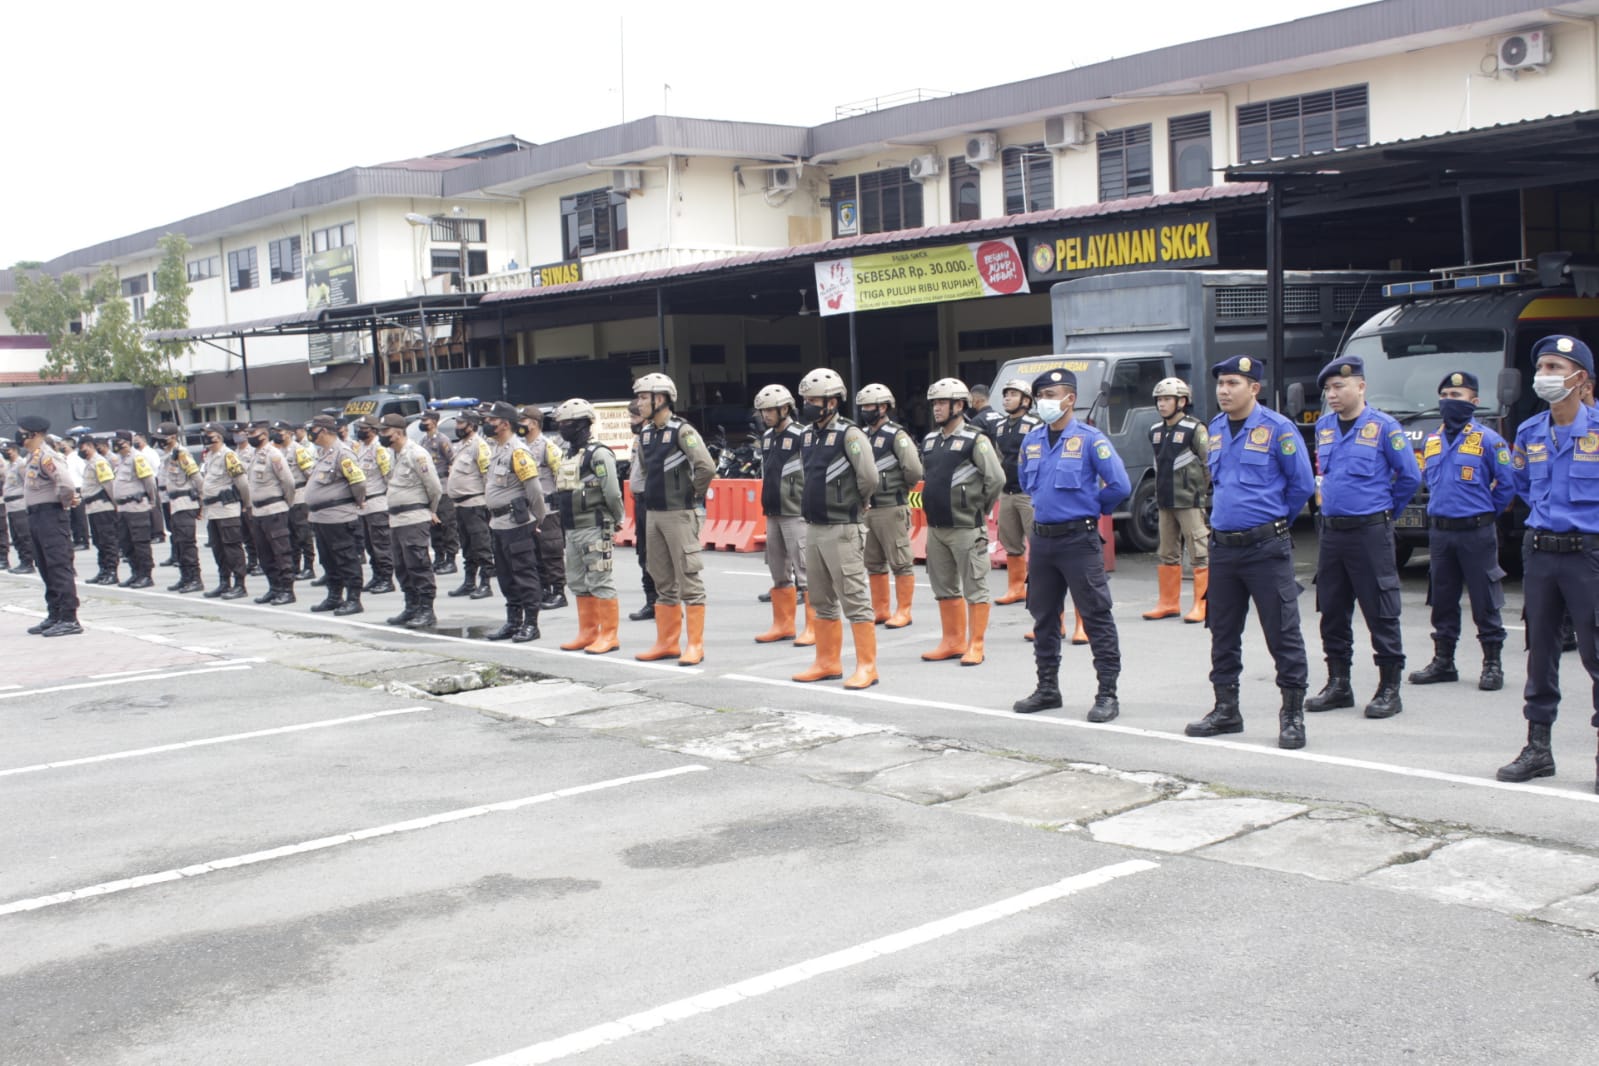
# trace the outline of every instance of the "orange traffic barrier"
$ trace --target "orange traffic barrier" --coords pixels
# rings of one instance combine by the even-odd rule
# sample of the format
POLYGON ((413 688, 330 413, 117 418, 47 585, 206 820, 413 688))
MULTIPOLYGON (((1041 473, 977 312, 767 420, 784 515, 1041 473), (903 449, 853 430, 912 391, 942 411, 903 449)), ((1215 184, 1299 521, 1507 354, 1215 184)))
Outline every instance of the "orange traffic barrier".
POLYGON ((637 535, 635 516, 635 502, 628 483, 623 481, 621 488, 624 506, 624 520, 612 536, 613 544, 617 546, 632 546, 636 543, 637 535))
POLYGON ((718 547, 737 552, 751 552, 757 550, 757 538, 760 547, 764 547, 766 520, 761 500, 762 481, 746 479, 726 482, 727 490, 738 497, 738 518, 727 529, 718 547))
POLYGON ((924 483, 918 482, 908 497, 910 521, 909 539, 913 562, 926 563, 926 550, 927 528, 925 511, 922 505, 922 494, 924 483))
POLYGON ((700 541, 702 548, 715 548, 718 526, 724 519, 723 513, 727 500, 721 489, 721 481, 713 480, 704 497, 704 517, 701 524, 700 541))

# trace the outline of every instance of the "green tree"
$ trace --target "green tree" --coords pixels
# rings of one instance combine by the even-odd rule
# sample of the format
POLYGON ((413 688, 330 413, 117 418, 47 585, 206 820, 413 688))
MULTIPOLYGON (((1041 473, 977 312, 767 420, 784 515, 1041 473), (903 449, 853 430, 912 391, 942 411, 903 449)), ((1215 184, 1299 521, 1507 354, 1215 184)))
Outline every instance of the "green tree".
POLYGON ((122 295, 115 270, 105 266, 87 288, 76 274, 58 278, 19 266, 15 273, 17 293, 6 314, 17 332, 44 335, 49 348, 43 371, 46 376, 63 376, 73 383, 129 382, 147 387, 164 384, 172 380, 161 353, 144 345, 140 326, 133 321, 131 309, 122 295))

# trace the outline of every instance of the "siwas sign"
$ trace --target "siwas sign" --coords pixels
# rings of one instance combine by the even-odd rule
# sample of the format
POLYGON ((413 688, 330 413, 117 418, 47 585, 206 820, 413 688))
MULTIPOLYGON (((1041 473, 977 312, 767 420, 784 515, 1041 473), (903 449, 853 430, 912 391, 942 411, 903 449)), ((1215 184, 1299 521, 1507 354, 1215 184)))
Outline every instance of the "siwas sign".
POLYGON ((1139 225, 1104 224, 1037 236, 1029 240, 1028 278, 1038 283, 1091 274, 1158 268, 1183 268, 1213 265, 1218 262, 1216 223, 1214 214, 1196 214, 1139 225))
POLYGON ((815 263, 815 274, 822 316, 921 304, 1030 292, 1020 252, 1012 238, 997 240, 910 250, 815 263))

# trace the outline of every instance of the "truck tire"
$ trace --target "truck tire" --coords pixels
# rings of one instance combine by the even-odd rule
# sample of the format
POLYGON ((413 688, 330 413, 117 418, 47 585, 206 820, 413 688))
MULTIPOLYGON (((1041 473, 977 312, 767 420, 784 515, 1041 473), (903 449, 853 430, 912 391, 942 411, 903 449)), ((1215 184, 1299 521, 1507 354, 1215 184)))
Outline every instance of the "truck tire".
POLYGON ((1157 550, 1159 542, 1159 523, 1155 481, 1153 477, 1145 477, 1133 491, 1129 508, 1129 517, 1119 525, 1120 540, 1123 550, 1151 554, 1157 550))

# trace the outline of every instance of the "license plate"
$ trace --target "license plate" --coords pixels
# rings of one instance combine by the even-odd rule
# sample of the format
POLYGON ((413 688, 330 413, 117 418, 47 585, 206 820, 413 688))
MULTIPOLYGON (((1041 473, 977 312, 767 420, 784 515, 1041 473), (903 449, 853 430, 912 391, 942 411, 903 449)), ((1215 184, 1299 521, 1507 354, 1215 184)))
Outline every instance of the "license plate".
POLYGON ((1426 511, 1407 509, 1399 518, 1396 523, 1396 528, 1403 529, 1415 529, 1426 528, 1426 511))

